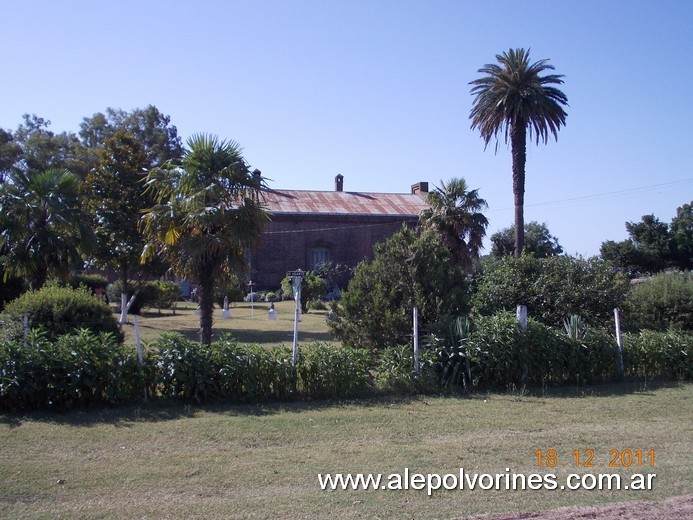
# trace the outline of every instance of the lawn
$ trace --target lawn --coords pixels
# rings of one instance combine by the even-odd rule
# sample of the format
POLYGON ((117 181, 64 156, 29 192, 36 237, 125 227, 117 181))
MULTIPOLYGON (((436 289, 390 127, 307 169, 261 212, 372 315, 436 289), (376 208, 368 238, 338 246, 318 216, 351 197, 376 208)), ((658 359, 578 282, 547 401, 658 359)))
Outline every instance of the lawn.
POLYGON ((258 518, 277 519, 348 518, 455 518, 480 513, 538 511, 564 506, 648 500, 693 494, 689 472, 693 461, 693 384, 642 386, 603 386, 564 390, 571 396, 526 394, 514 392, 460 398, 442 397, 236 406, 220 405, 202 407, 155 405, 56 414, 0 415, 0 518, 258 518), (485 490, 437 491, 429 498, 425 491, 320 491, 317 473, 340 472, 403 473, 407 467, 413 473, 457 473, 462 466, 467 472, 492 473, 556 473, 560 479, 573 472, 657 473, 652 491, 485 490), (606 468, 610 450, 655 451, 655 467, 606 468), (554 468, 537 467, 536 450, 557 449, 559 465, 554 468), (573 467, 572 451, 593 449, 595 468, 573 467))
MULTIPOLYGON (((269 345, 292 345, 295 302, 292 300, 275 303, 278 318, 275 322, 268 319, 269 303, 262 302, 254 303, 233 303, 230 308, 231 319, 223 319, 221 309, 215 307, 213 332, 215 339, 224 333, 229 333, 241 343, 253 343, 269 345)), ((156 310, 147 312, 137 317, 142 340, 146 342, 155 340, 164 331, 177 332, 191 339, 197 340, 199 327, 199 316, 195 315, 196 305, 188 302, 178 302, 175 316, 171 310, 162 310, 160 315, 156 310)), ((325 320, 328 311, 311 311, 300 316, 299 329, 299 341, 303 344, 319 341, 334 342, 334 338, 329 334, 325 320)), ((134 323, 134 315, 128 315, 128 324, 123 326, 127 344, 135 344, 134 323)))

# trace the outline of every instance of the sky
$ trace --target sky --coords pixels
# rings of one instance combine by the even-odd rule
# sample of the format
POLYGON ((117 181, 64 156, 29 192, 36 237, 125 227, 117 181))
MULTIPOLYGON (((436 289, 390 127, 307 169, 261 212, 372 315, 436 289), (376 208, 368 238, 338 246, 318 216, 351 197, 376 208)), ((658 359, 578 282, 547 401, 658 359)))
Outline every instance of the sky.
POLYGON ((334 190, 334 176, 343 174, 345 191, 407 193, 413 183, 427 180, 432 188, 460 176, 488 202, 489 235, 514 223, 510 147, 503 142, 486 148, 478 132, 470 128, 469 114, 473 102, 469 82, 481 76, 477 70, 511 48, 529 48, 531 61, 546 59, 565 80, 561 88, 568 98, 567 120, 556 141, 527 147, 525 221, 544 222, 568 254, 597 255, 602 241, 626 239, 625 223, 652 213, 668 224, 679 206, 693 201, 693 2, 686 0, 554 0, 546 1, 360 0, 94 1, 0 0, 0 65, 0 128, 16 129, 26 112, 51 120, 53 132, 78 131, 82 119, 112 107, 127 110, 154 105, 171 119, 183 141, 199 131, 239 142, 250 165, 261 170, 274 189, 334 190))

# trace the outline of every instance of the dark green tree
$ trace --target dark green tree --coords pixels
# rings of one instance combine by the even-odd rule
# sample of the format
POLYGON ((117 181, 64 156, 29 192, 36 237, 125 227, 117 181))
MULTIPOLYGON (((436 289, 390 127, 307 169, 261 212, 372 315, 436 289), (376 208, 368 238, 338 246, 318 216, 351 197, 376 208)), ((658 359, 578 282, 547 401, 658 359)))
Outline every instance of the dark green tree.
POLYGON ((148 191, 157 202, 143 217, 143 229, 149 240, 142 255, 144 261, 162 254, 178 274, 198 284, 201 310, 199 339, 202 344, 211 344, 212 335, 214 286, 216 279, 225 272, 239 268, 244 262, 245 251, 259 240, 268 217, 261 202, 262 177, 251 172, 241 154, 241 147, 233 141, 220 140, 215 136, 199 134, 189 138, 180 166, 168 164, 150 171, 147 177, 148 191))
POLYGON ((154 205, 153 199, 144 193, 145 168, 147 164, 147 156, 138 141, 130 134, 123 130, 118 130, 111 136, 106 138, 102 146, 98 151, 98 161, 96 166, 88 175, 82 187, 84 207, 91 218, 96 238, 96 248, 92 256, 99 266, 112 269, 119 273, 122 291, 120 323, 126 323, 128 310, 134 301, 129 297, 132 289, 128 284, 133 272, 142 269, 139 259, 146 242, 137 225, 143 212, 154 205))
POLYGON ((452 253, 458 264, 467 271, 471 271, 474 261, 478 259, 489 220, 480 212, 488 207, 485 200, 479 197, 478 190, 469 190, 465 180, 458 178, 452 178, 447 184, 443 182, 427 195, 428 208, 421 212, 420 221, 425 228, 432 229, 438 232, 443 242, 452 253))
POLYGON ((340 301, 336 314, 331 316, 329 323, 332 332, 347 345, 360 348, 378 349, 411 343, 412 329, 412 312, 415 305, 419 310, 422 324, 429 325, 439 322, 449 316, 460 315, 468 310, 467 284, 465 274, 456 263, 450 251, 442 242, 437 232, 430 230, 419 233, 405 226, 387 240, 374 246, 374 259, 370 262, 361 262, 340 301))
POLYGON ((673 250, 673 262, 676 267, 681 270, 693 270, 693 202, 685 204, 678 208, 676 215, 672 220, 670 227, 670 232, 674 243, 673 250))
POLYGON ((538 145, 541 140, 546 144, 550 134, 557 140, 559 128, 564 125, 567 115, 562 106, 568 106, 566 94, 554 86, 563 84, 563 76, 554 74, 541 75, 546 71, 555 69, 545 58, 530 64, 529 49, 513 49, 496 56, 498 64, 486 64, 479 70, 484 76, 471 82, 471 92, 475 97, 470 116, 472 129, 478 129, 487 147, 493 137, 498 142, 502 134, 506 143, 510 140, 512 159, 512 172, 516 231, 514 253, 519 258, 524 246, 524 205, 526 150, 527 132, 531 140, 534 136, 538 145))
POLYGON ((26 278, 34 289, 42 288, 51 272, 66 282, 70 267, 81 263, 81 253, 89 250, 93 245, 93 237, 86 216, 80 206, 78 196, 80 178, 65 169, 53 168, 41 172, 16 170, 8 182, 0 186, 0 262, 6 278, 13 276, 26 278))
POLYGON ((34 115, 25 114, 23 117, 24 121, 13 134, 14 142, 20 146, 22 151, 15 165, 18 169, 34 174, 52 169, 67 169, 82 179, 89 170, 89 164, 85 161, 86 151, 75 134, 66 132, 62 132, 57 134, 50 130, 50 121, 34 115))
POLYGON ((4 182, 6 177, 11 173, 12 169, 20 159, 22 155, 22 148, 15 140, 11 131, 0 128, 0 183, 4 182))
MULTIPOLYGON (((546 224, 534 221, 525 224, 524 241, 524 252, 531 254, 538 258, 543 258, 559 255, 563 253, 563 249, 558 242, 557 238, 551 234, 546 224)), ((515 233, 514 224, 509 227, 501 230, 495 233, 491 236, 492 248, 491 254, 496 257, 513 255, 515 247, 515 233)))
POLYGON ((175 126, 171 124, 170 116, 160 113, 157 107, 150 105, 143 109, 138 108, 128 112, 119 109, 107 108, 105 113, 97 113, 88 118, 84 118, 80 126, 79 136, 84 146, 91 150, 92 161, 96 160, 95 154, 97 149, 104 144, 106 140, 119 130, 124 130, 131 134, 141 145, 147 158, 146 168, 154 168, 162 165, 168 161, 180 159, 183 152, 183 147, 175 126))

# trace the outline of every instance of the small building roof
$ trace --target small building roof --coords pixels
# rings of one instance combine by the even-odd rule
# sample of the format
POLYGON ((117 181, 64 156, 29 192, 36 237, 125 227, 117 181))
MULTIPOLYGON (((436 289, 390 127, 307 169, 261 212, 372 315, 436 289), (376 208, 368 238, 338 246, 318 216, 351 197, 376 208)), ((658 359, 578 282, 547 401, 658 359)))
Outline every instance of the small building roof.
POLYGON ((267 211, 273 214, 302 214, 335 215, 388 216, 417 217, 422 210, 428 207, 423 196, 416 194, 375 193, 336 191, 278 190, 269 189, 264 191, 264 197, 267 211))

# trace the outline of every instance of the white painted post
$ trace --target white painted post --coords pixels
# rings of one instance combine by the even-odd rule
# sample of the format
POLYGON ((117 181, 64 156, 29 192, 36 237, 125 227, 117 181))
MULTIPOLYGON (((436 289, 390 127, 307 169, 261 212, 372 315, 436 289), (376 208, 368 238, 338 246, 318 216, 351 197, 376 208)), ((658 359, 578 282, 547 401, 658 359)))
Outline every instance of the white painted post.
POLYGON ((414 372, 417 377, 420 371, 419 360, 419 349, 418 316, 418 311, 417 307, 413 307, 413 343, 414 365, 414 372))
POLYGON ((25 314, 23 317, 23 327, 24 343, 25 348, 26 346, 27 339, 29 328, 29 324, 28 315, 25 314))
POLYGON ((516 311, 517 319, 522 329, 526 330, 528 322, 527 311, 527 307, 523 305, 518 305, 516 311))
POLYGON ((229 301, 228 296, 225 296, 224 299, 222 314, 223 319, 229 319, 231 318, 231 314, 229 308, 229 301))
POLYGON ((622 343, 622 339, 620 323, 620 312, 618 308, 615 308, 614 311, 616 334, 618 349, 617 366, 620 377, 624 375, 623 353, 622 343))
MULTIPOLYGON (((135 340, 138 358, 138 361, 141 368, 144 364, 143 358, 142 345, 140 339, 139 326, 136 314, 133 318, 135 340)), ((147 390, 145 385, 144 392, 144 401, 147 402, 147 390)))

